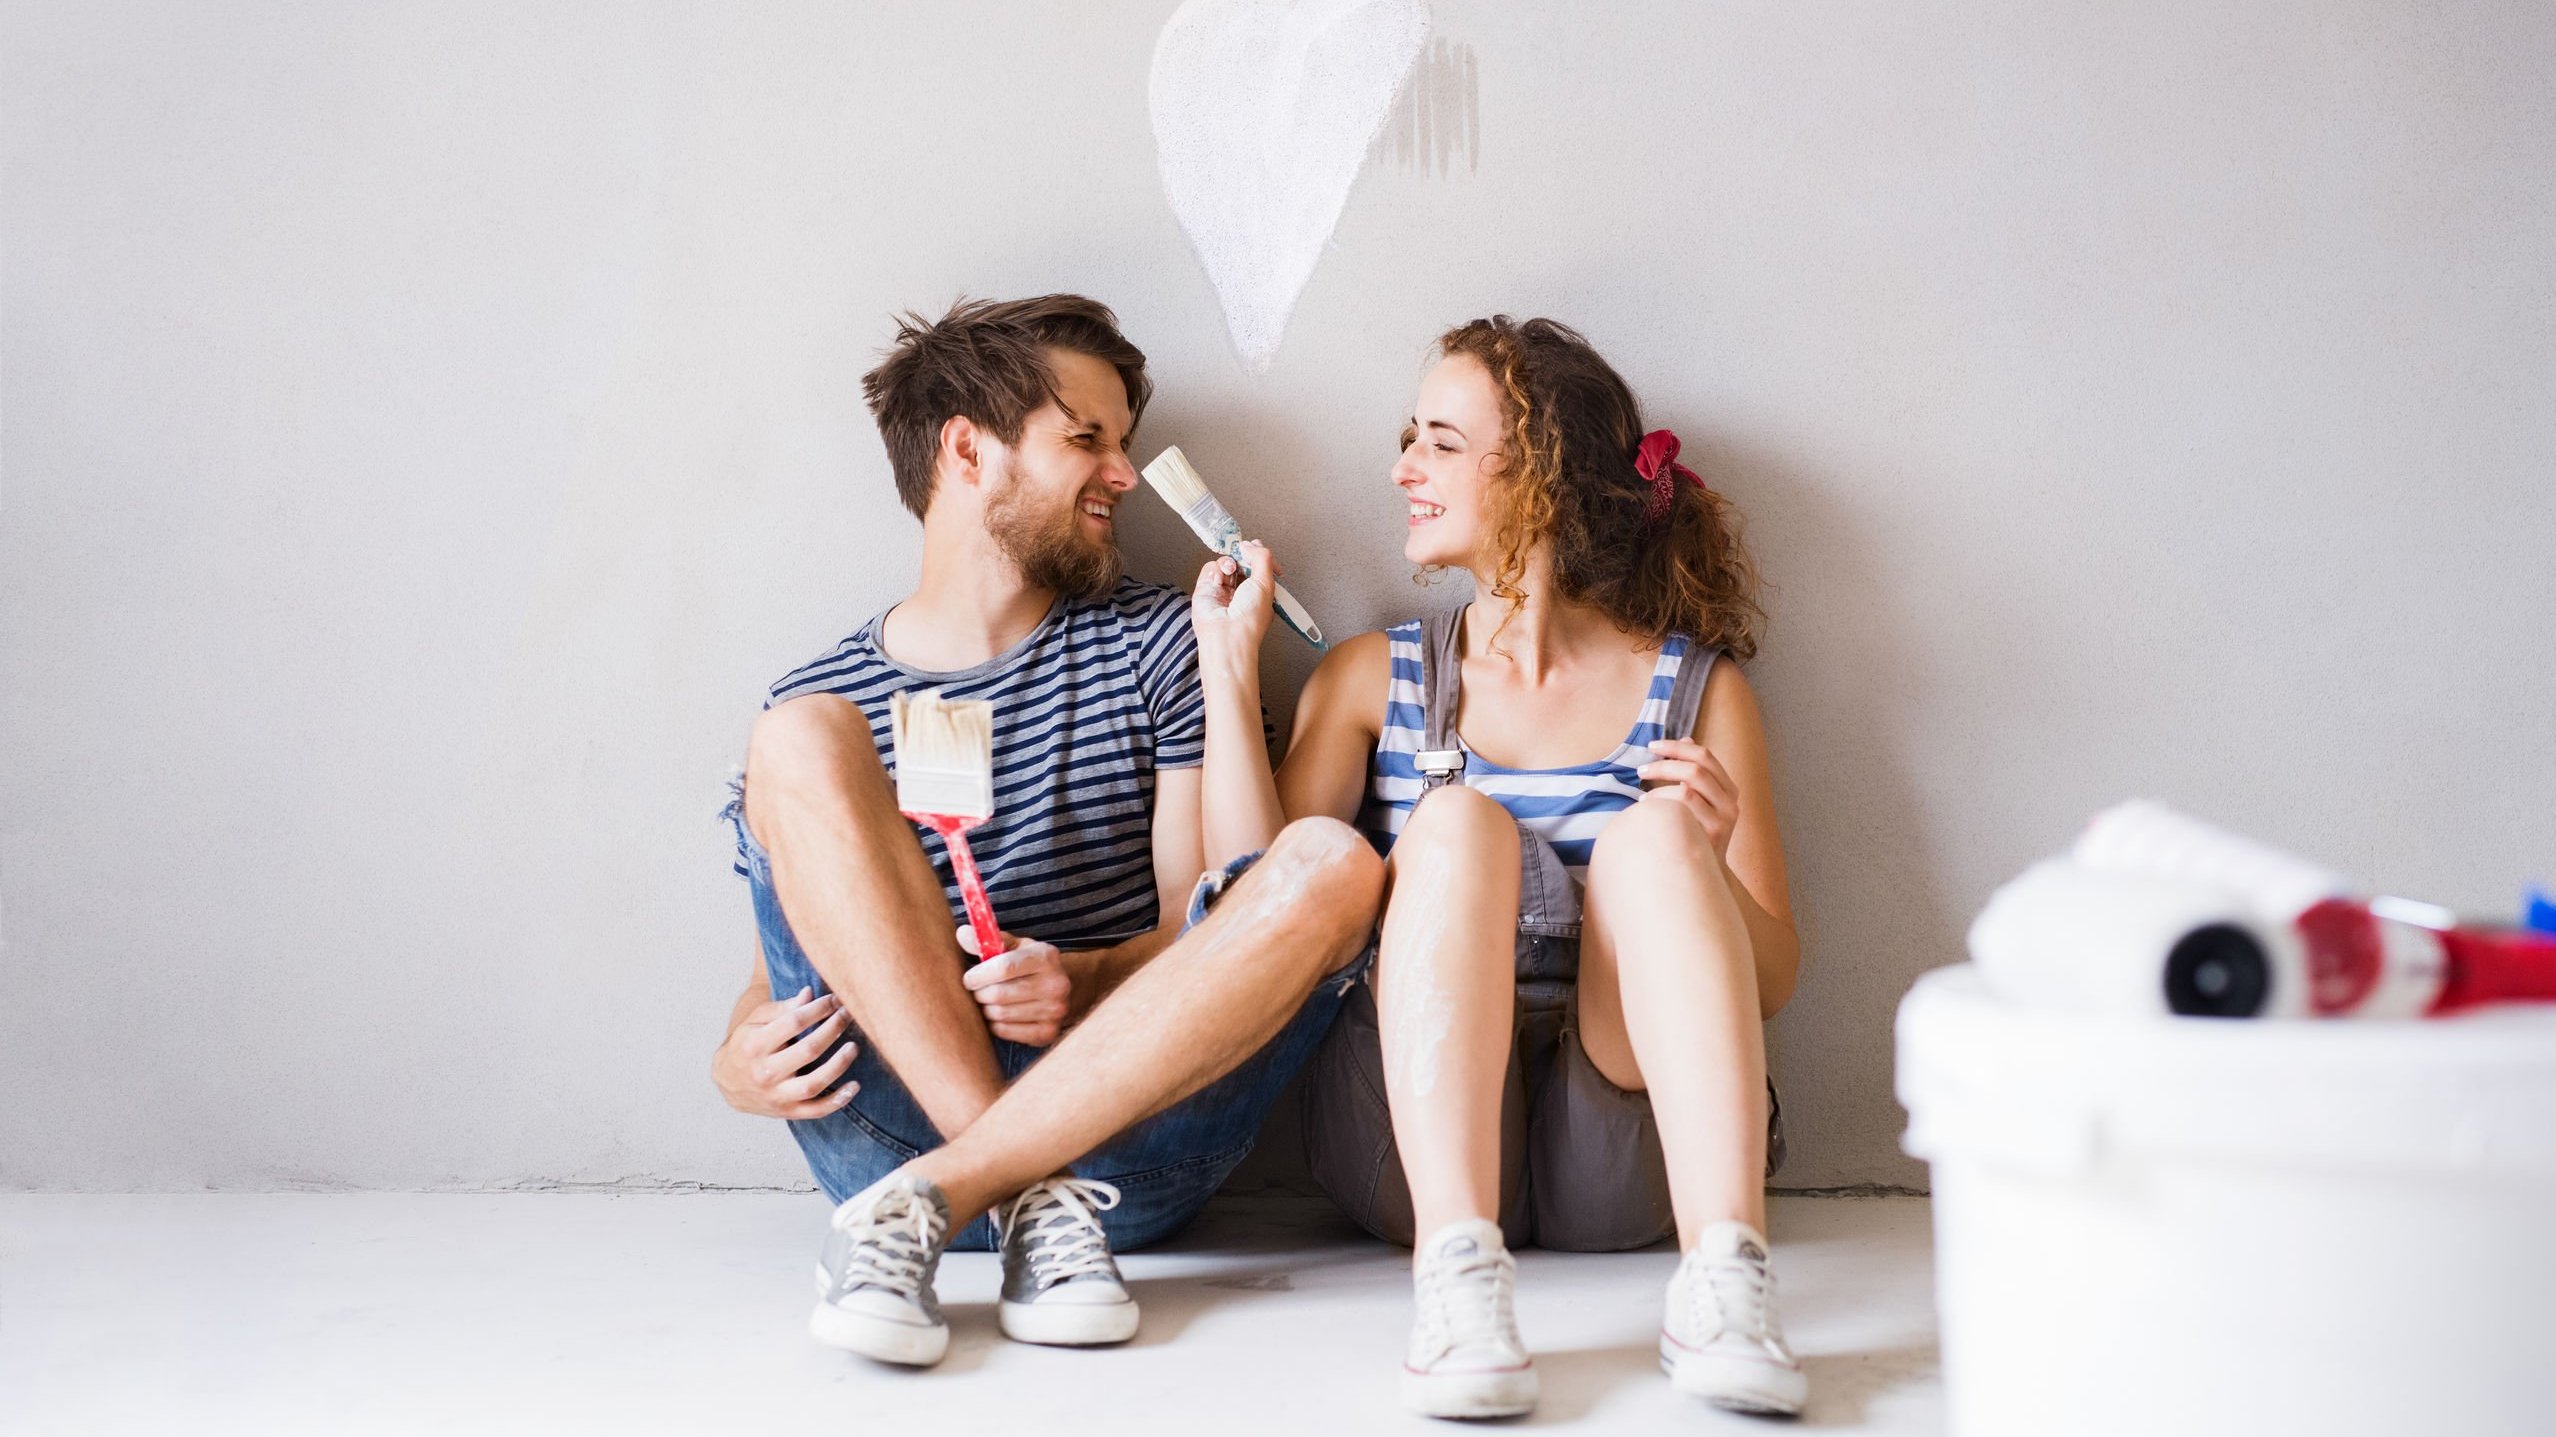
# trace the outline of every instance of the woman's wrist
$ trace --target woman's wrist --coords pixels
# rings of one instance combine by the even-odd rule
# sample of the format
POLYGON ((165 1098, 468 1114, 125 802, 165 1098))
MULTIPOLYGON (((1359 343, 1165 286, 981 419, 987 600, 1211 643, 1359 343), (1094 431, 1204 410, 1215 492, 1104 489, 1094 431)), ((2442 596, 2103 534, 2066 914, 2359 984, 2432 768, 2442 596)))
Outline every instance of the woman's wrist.
POLYGON ((1211 698, 1246 700, 1256 708, 1260 700, 1260 677, 1256 653, 1246 657, 1211 653, 1202 650, 1199 662, 1202 687, 1211 698))

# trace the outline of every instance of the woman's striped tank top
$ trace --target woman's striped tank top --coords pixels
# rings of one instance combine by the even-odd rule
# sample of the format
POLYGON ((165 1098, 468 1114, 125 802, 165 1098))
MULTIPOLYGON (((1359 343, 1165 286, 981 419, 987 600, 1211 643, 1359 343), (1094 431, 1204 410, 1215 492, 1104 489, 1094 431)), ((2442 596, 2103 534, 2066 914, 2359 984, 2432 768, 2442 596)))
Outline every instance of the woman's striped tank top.
MULTIPOLYGON (((1647 691, 1623 742, 1596 762, 1556 769, 1523 770, 1501 767, 1462 746, 1460 734, 1450 738, 1465 754, 1460 782, 1500 803, 1517 821, 1551 845, 1575 881, 1583 881, 1596 838, 1611 816, 1636 802, 1644 791, 1637 769, 1652 760, 1651 743, 1666 735, 1679 676, 1692 646, 1683 633, 1669 637, 1655 663, 1647 691)), ((1423 657, 1424 621, 1415 620, 1387 629, 1390 669, 1386 712, 1358 825, 1382 854, 1389 851, 1425 788, 1425 780, 1414 758, 1428 746, 1429 684, 1423 657)), ((1694 690, 1686 700, 1679 738, 1693 730, 1694 690)), ((1708 670, 1720 651, 1706 648, 1695 656, 1708 670)), ((1461 644, 1452 644, 1443 661, 1454 663, 1461 644)), ((1440 693, 1452 693, 1453 683, 1439 683, 1440 693)))

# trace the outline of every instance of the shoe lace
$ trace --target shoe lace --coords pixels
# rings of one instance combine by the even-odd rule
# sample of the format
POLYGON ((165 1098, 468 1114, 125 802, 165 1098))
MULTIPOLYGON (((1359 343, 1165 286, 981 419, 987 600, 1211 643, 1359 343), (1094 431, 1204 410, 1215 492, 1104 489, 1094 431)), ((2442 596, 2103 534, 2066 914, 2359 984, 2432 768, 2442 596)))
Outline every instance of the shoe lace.
POLYGON ((1455 1258, 1435 1259, 1423 1264, 1419 1273, 1418 1294, 1424 1346, 1439 1352, 1480 1345, 1514 1345, 1513 1328, 1514 1257, 1502 1249, 1455 1258))
POLYGON ((1041 1291, 1086 1275, 1117 1276, 1113 1258, 1097 1214, 1117 1207, 1122 1199, 1119 1190, 1108 1183, 1074 1177, 1059 1177, 1032 1185, 1007 1204, 997 1221, 1007 1238, 1017 1234, 1036 1289, 1041 1291))
POLYGON ((1784 1343, 1772 1312, 1773 1277, 1766 1263, 1735 1254, 1700 1263, 1702 1280, 1689 1283, 1687 1292, 1693 1331, 1721 1330, 1782 1352, 1784 1343))
POLYGON ((844 1287, 875 1286, 911 1296, 922 1288, 938 1242, 940 1219, 928 1203, 906 1194, 881 1193, 865 1204, 840 1206, 832 1217, 832 1226, 854 1240, 846 1245, 842 1279, 844 1287), (888 1207, 891 1200, 901 1201, 901 1207, 888 1207))

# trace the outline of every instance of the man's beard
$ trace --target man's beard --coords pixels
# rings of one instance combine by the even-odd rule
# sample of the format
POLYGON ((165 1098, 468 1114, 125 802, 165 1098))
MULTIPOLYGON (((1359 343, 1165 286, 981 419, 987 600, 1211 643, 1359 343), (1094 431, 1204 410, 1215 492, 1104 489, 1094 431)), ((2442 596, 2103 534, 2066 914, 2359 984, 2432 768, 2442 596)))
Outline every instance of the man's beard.
POLYGON ((1015 471, 1006 487, 988 503, 984 520, 990 536, 1030 583, 1072 599, 1089 600, 1104 596, 1118 583, 1122 561, 1113 536, 1096 542, 1081 531, 1080 492, 1065 509, 1042 516, 1035 508, 1030 488, 1015 471))

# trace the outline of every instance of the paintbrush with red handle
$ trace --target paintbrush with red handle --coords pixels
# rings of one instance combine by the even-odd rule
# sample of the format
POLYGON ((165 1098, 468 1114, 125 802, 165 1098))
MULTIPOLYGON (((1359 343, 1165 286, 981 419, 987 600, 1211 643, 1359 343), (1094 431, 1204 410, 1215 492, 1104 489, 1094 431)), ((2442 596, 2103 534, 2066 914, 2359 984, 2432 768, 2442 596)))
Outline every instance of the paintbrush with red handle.
POLYGON ((936 689, 891 695, 890 709, 898 807, 909 818, 932 829, 944 839, 982 960, 1005 952, 1003 938, 965 834, 993 814, 992 703, 981 700, 947 700, 936 689))

